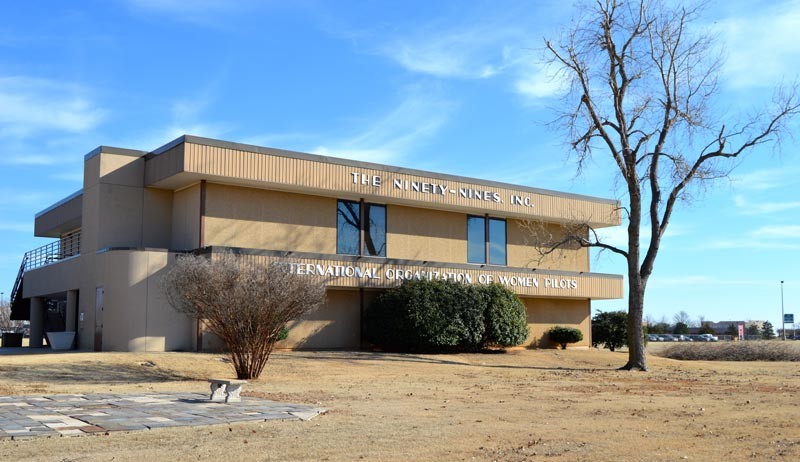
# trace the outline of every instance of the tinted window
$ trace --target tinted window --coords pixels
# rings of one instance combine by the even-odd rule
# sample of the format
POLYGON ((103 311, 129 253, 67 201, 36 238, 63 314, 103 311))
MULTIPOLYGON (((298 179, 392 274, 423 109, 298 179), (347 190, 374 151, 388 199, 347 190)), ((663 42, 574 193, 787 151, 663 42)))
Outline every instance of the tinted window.
POLYGON ((337 254, 360 255, 360 204, 357 202, 339 200, 337 208, 337 254))
POLYGON ((365 204, 364 216, 365 232, 364 254, 370 256, 386 256, 386 207, 382 205, 369 204, 365 204))
POLYGON ((490 264, 499 265, 506 265, 506 221, 501 219, 489 218, 489 260, 490 264))
POLYGON ((485 218, 483 217, 467 216, 468 262, 471 263, 486 263, 486 247, 485 218))

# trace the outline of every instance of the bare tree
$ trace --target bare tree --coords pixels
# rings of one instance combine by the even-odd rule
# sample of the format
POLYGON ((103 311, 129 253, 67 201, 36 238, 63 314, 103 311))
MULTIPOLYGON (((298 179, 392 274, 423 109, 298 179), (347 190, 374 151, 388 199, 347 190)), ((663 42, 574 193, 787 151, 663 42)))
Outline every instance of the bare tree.
POLYGON ((597 0, 558 41, 544 41, 551 61, 571 84, 561 116, 556 121, 568 130, 570 145, 577 159, 578 173, 598 153, 614 165, 623 192, 621 213, 627 221, 627 248, 602 242, 586 218, 549 243, 550 250, 571 243, 608 250, 627 259, 629 328, 629 358, 622 370, 647 370, 642 330, 642 318, 647 282, 652 273, 661 242, 676 206, 690 198, 690 190, 726 176, 736 164, 736 158, 758 146, 777 142, 787 128, 787 122, 798 113, 798 101, 794 88, 777 92, 772 105, 738 123, 728 123, 725 114, 714 113, 712 103, 719 90, 717 79, 722 61, 710 34, 690 28, 701 10, 665 1, 634 0, 630 1, 597 0))
POLYGON ((673 319, 676 324, 679 323, 685 324, 688 328, 688 326, 692 326, 692 319, 690 315, 685 311, 681 310, 681 311, 674 315, 673 319))
POLYGON ((161 287, 170 305, 178 311, 196 319, 202 320, 211 332, 220 337, 229 352, 238 378, 243 379, 259 378, 277 340, 288 323, 319 307, 325 301, 325 287, 321 280, 311 277, 303 277, 288 271, 287 265, 274 263, 266 266, 244 261, 233 254, 226 253, 214 258, 187 255, 179 257, 174 266, 161 280, 161 287))

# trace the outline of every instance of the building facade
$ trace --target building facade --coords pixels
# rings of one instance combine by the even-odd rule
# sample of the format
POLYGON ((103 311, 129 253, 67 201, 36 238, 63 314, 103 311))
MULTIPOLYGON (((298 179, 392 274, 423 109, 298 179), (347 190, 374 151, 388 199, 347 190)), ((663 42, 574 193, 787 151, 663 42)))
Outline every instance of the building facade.
POLYGON ((35 236, 56 238, 53 243, 25 254, 13 295, 13 317, 31 320, 31 346, 41 345, 44 330, 76 332, 75 348, 93 350, 156 351, 211 349, 217 346, 201 324, 175 312, 166 302, 157 283, 179 254, 189 251, 208 254, 231 251, 258 262, 282 262, 299 275, 324 278, 328 289, 326 305, 290 326, 289 337, 277 347, 304 349, 358 348, 361 344, 361 318, 376 294, 407 279, 449 279, 475 284, 502 283, 519 295, 525 304, 531 333, 526 346, 549 346, 543 332, 553 325, 575 326, 583 331, 585 340, 578 346, 590 345, 590 300, 622 297, 622 276, 590 273, 588 248, 564 248, 542 258, 531 223, 557 236, 570 223, 585 222, 596 228, 620 225, 619 204, 615 201, 456 176, 226 142, 185 135, 152 152, 101 146, 85 156, 83 189, 35 215, 35 236))

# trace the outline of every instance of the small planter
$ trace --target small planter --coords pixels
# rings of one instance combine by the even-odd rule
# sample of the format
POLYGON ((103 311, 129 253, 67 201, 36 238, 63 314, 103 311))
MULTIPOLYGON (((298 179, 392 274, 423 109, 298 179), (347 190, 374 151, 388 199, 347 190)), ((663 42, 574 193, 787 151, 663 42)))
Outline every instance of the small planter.
POLYGON ((16 333, 6 332, 2 334, 2 347, 22 347, 23 333, 16 333))
POLYGON ((50 345, 52 350, 67 350, 71 349, 75 336, 75 331, 66 331, 64 332, 47 332, 46 334, 50 345))

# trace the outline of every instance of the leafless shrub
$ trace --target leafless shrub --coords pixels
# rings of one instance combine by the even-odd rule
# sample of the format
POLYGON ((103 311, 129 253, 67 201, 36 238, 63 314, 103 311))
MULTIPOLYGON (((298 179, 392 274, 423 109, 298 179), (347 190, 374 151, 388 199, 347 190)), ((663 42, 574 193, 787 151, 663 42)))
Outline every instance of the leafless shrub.
POLYGON ((11 309, 10 304, 4 303, 0 307, 0 331, 15 331, 22 327, 22 321, 17 321, 11 320, 11 309))
POLYGON ((229 353, 239 379, 252 379, 260 376, 276 342, 289 321, 295 320, 324 303, 325 289, 322 281, 315 278, 299 276, 288 271, 286 265, 279 264, 263 265, 244 261, 232 254, 225 253, 214 258, 198 256, 180 256, 175 265, 161 281, 161 288, 172 308, 193 318, 203 320, 206 326, 223 341, 229 353))
POLYGON ((729 361, 800 361, 800 346, 792 342, 770 341, 747 341, 743 342, 705 343, 700 344, 688 343, 681 343, 670 345, 656 354, 663 357, 680 360, 729 361))

